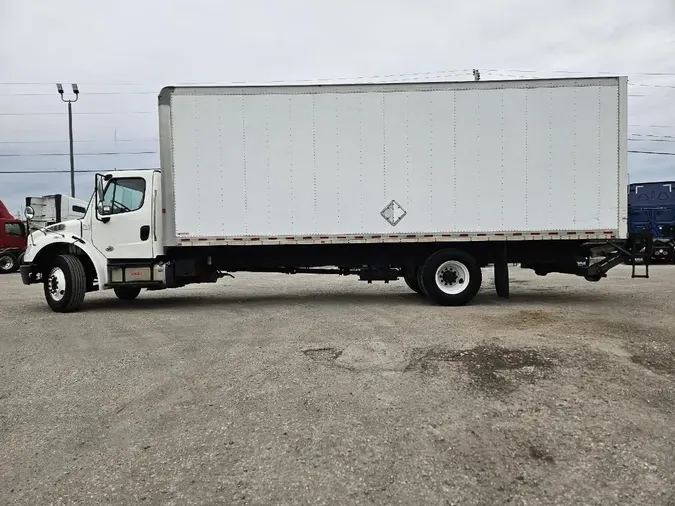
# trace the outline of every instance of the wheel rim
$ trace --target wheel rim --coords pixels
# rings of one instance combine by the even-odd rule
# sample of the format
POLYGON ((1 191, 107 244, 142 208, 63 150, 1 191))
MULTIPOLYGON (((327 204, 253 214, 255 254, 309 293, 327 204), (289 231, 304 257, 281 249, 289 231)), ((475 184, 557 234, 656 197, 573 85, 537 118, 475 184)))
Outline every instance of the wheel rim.
POLYGON ((14 265, 14 261, 12 257, 8 255, 0 258, 0 270, 8 270, 12 269, 14 265))
POLYGON ((468 268, 461 262, 455 260, 451 260, 445 262, 439 266, 436 272, 435 279, 437 287, 444 293, 450 295, 456 295, 466 290, 470 282, 470 274, 468 268))
POLYGON ((50 272, 48 279, 48 291, 51 298, 55 301, 60 301, 64 297, 66 289, 66 278, 64 273, 61 268, 55 266, 50 272))

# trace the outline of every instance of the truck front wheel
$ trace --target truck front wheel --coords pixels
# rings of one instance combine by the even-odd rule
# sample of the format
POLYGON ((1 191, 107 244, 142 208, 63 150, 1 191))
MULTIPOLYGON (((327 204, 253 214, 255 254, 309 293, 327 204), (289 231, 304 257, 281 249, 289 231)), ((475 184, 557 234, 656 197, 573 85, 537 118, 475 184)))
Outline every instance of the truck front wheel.
POLYGON ((114 292, 117 297, 121 300, 128 301, 134 300, 140 293, 141 289, 140 287, 130 286, 122 286, 114 288, 114 292))
POLYGON ((71 312, 79 309, 85 297, 87 283, 85 270, 82 263, 76 256, 70 255, 60 255, 55 258, 53 262, 45 271, 43 276, 44 292, 48 304, 53 311, 62 313, 71 312))
POLYGON ((445 249, 432 254, 427 260, 422 268, 420 279, 422 286, 427 296, 439 305, 448 306, 458 306, 466 304, 473 299, 480 289, 482 281, 482 271, 473 257, 464 251, 453 249, 445 249))

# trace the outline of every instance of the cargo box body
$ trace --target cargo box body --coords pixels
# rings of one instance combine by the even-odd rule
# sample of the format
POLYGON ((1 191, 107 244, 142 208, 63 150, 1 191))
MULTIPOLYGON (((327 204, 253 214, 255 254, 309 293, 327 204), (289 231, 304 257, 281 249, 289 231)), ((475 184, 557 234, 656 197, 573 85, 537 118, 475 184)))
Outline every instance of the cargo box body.
POLYGON ((160 128, 165 217, 164 244, 242 244, 255 243, 427 240, 470 240, 626 236, 626 78, 572 79, 483 82, 246 87, 180 87, 164 89, 160 96, 160 128))

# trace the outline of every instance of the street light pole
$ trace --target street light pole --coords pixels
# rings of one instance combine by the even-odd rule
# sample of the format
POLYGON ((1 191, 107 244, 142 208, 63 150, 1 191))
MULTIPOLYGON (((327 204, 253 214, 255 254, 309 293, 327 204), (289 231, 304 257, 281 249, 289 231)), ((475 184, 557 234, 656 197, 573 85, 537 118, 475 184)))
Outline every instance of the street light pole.
POLYGON ((73 99, 65 99, 63 87, 60 83, 57 83, 57 89, 62 101, 67 103, 68 109, 69 140, 70 170, 71 196, 75 198, 75 180, 73 135, 72 112, 72 103, 77 101, 79 97, 79 89, 77 84, 72 84, 72 88, 75 98, 73 99))

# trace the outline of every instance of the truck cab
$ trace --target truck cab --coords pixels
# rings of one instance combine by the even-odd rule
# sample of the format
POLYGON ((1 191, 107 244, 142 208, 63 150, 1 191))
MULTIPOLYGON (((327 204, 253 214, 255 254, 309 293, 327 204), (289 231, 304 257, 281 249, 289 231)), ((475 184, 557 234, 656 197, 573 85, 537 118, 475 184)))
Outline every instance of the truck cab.
POLYGON ((82 218, 64 221, 32 232, 28 238, 28 243, 21 270, 24 284, 43 283, 48 304, 56 311, 65 311, 77 307, 86 292, 114 288, 120 298, 129 298, 142 288, 162 288, 164 283, 154 259, 163 253, 162 236, 161 180, 159 171, 152 170, 118 171, 96 175, 95 191, 82 218))
POLYGON ((2 201, 0 201, 0 274, 15 272, 19 267, 27 242, 25 224, 11 215, 2 201))

